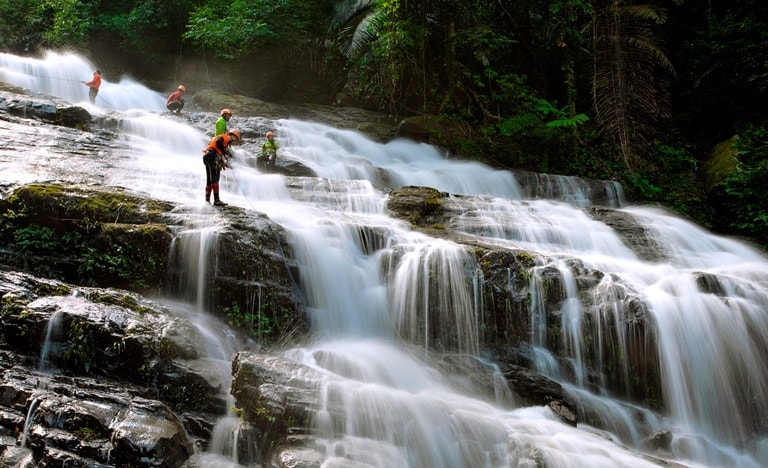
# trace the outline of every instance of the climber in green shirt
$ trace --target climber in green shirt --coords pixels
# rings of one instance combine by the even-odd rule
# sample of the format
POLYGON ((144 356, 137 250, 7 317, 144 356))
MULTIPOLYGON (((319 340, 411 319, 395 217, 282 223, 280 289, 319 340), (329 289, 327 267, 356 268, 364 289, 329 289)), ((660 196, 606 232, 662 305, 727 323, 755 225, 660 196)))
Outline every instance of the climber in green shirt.
POLYGON ((227 133, 227 123, 231 118, 233 114, 231 110, 226 108, 221 111, 221 117, 216 121, 215 128, 215 136, 227 133))

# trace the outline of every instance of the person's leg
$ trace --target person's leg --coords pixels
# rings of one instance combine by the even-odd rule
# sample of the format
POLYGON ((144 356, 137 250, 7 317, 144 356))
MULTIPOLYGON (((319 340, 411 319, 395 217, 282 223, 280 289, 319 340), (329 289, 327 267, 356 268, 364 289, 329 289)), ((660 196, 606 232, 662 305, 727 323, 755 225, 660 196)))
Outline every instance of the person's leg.
POLYGON ((178 113, 184 105, 179 102, 180 101, 172 101, 171 103, 167 104, 167 108, 170 112, 174 113, 178 113))
POLYGON ((214 199, 213 205, 218 206, 224 206, 228 205, 220 200, 219 191, 220 170, 218 164, 218 157, 214 161, 214 167, 212 172, 211 187, 213 193, 214 199))
POLYGON ((204 154, 203 160, 206 170, 205 202, 210 202, 211 193, 213 189, 213 182, 215 175, 217 163, 215 159, 215 153, 209 153, 204 154))
POLYGON ((219 193, 219 184, 215 182, 212 186, 214 198, 213 206, 227 206, 227 203, 224 202, 220 200, 219 193))
POLYGON ((98 93, 98 90, 94 88, 90 88, 89 91, 89 99, 91 104, 94 105, 95 105, 95 100, 98 93))

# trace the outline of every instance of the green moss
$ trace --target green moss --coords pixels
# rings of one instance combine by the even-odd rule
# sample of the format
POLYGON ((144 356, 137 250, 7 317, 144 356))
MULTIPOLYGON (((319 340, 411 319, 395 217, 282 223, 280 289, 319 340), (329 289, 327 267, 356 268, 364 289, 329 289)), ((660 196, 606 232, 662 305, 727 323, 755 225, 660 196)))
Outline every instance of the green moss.
POLYGON ((707 160, 702 165, 699 171, 701 181, 706 192, 708 192, 733 173, 737 165, 737 151, 734 147, 738 141, 738 136, 734 136, 729 139, 719 144, 715 147, 707 160))
POLYGON ((428 196, 424 202, 427 205, 431 207, 442 207, 443 203, 443 200, 439 193, 433 193, 428 196))
POLYGON ((31 184, 18 189, 9 200, 13 203, 23 203, 32 208, 36 213, 45 212, 59 215, 61 222, 79 220, 82 228, 88 229, 88 223, 143 223, 154 219, 171 208, 169 203, 156 200, 150 200, 114 191, 106 192, 52 184, 31 184))
POLYGON ((4 201, 0 226, 3 242, 13 252, 14 266, 25 268, 35 274, 89 286, 112 286, 142 291, 159 286, 163 282, 171 241, 171 237, 166 225, 159 222, 163 214, 171 209, 172 205, 166 202, 115 192, 104 192, 52 184, 30 184, 15 191, 4 201))
POLYGON ((96 347, 94 341, 91 331, 86 323, 74 321, 71 326, 68 332, 68 338, 66 346, 62 356, 68 369, 78 373, 89 374, 94 361, 96 347))
POLYGON ((136 299, 132 296, 127 294, 107 293, 96 291, 91 291, 86 296, 90 302, 121 306, 125 308, 142 314, 151 313, 152 309, 146 306, 140 305, 136 299))
POLYGON ((72 294, 71 289, 67 286, 63 284, 51 284, 40 282, 36 284, 34 292, 39 295, 44 296, 67 296, 72 294))
POLYGON ((87 427, 82 427, 72 432, 76 437, 82 441, 87 442, 98 438, 101 436, 97 430, 87 427))
POLYGON ((26 305, 20 301, 17 298, 7 295, 2 298, 0 302, 0 316, 9 316, 17 314, 23 310, 26 305))
POLYGON ((518 262, 527 264, 533 262, 534 260, 534 256, 527 252, 517 252, 516 254, 517 260, 518 262))

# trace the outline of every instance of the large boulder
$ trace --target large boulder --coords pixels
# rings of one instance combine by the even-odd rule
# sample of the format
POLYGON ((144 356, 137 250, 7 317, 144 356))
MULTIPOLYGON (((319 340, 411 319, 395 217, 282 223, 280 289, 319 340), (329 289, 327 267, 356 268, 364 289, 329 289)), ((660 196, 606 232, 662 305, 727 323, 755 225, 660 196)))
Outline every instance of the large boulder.
POLYGON ((54 184, 32 184, 19 187, 0 201, 0 231, 3 235, 0 244, 4 249, 0 262, 12 267, 74 283, 97 286, 115 286, 139 291, 160 290, 165 279, 172 236, 167 225, 175 223, 167 214, 174 206, 169 203, 126 193, 122 190, 54 184))
MULTIPOLYGON (((233 361, 233 382, 231 391, 235 398, 236 405, 251 434, 255 434, 262 443, 257 450, 258 459, 267 460, 280 457, 279 451, 292 444, 289 439, 301 440, 300 445, 311 446, 311 439, 305 439, 299 436, 306 433, 312 422, 318 409, 317 395, 324 378, 319 372, 289 359, 246 352, 240 352, 233 361)), ((340 408, 329 408, 329 411, 337 415, 342 413, 340 408)))
POLYGON ((33 93, 18 87, 0 82, 0 112, 6 112, 12 115, 20 116, 25 118, 34 119, 50 124, 84 130, 89 128, 92 122, 92 116, 86 109, 56 98, 33 93))
POLYGON ((181 466, 193 453, 193 446, 210 439, 215 421, 226 414, 229 379, 221 374, 229 369, 230 361, 216 361, 209 356, 202 330, 184 317, 181 311, 173 310, 126 291, 81 287, 14 272, 0 272, 0 392, 0 452, 5 461, 33 459, 34 466, 62 465, 181 466))

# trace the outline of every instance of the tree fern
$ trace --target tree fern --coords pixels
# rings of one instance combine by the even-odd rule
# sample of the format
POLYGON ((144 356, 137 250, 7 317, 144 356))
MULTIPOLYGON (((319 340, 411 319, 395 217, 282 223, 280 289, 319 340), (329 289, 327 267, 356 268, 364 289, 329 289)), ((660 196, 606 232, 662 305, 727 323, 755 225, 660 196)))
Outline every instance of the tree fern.
POLYGON ((673 67, 661 48, 660 42, 653 26, 663 24, 666 20, 666 10, 650 5, 633 5, 630 0, 602 0, 602 4, 594 10, 592 28, 593 77, 592 82, 592 95, 597 125, 602 133, 610 136, 618 143, 625 167, 632 173, 639 166, 648 147, 647 139, 657 118, 669 116, 668 77, 674 73, 673 67))

